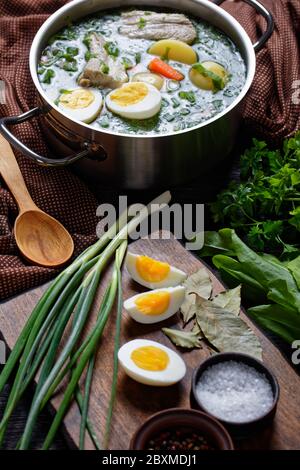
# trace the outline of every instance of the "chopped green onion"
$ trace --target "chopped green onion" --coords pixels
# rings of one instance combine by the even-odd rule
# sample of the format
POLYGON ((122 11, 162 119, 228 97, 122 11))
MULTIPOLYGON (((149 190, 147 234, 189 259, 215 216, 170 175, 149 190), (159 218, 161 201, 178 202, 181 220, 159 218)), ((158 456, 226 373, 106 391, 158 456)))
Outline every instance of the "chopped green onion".
POLYGON ((98 120, 100 121, 98 121, 101 127, 106 128, 110 127, 109 126, 109 120, 107 116, 105 115, 100 119, 98 120))
POLYGON ((137 52, 136 54, 135 52, 135 58, 136 64, 139 64, 141 61, 141 52, 137 52))
POLYGON ((165 61, 168 61, 169 59, 169 54, 171 49, 170 47, 166 47, 165 53, 161 56, 161 59, 165 61))
POLYGON ((173 115, 169 113, 168 113, 164 115, 164 117, 168 122, 172 122, 175 118, 175 115, 173 115))
POLYGON ((180 114, 182 115, 186 115, 190 114, 190 110, 187 108, 183 108, 180 110, 180 114))
POLYGON ((59 92, 61 94, 71 94, 72 92, 72 90, 62 89, 60 89, 59 92))
POLYGON ((173 107, 176 108, 180 106, 180 102, 178 101, 176 97, 172 97, 171 100, 173 104, 173 107))
POLYGON ((196 102, 196 98, 194 92, 192 91, 180 91, 179 93, 179 97, 182 99, 189 101, 192 105, 193 104, 196 102))

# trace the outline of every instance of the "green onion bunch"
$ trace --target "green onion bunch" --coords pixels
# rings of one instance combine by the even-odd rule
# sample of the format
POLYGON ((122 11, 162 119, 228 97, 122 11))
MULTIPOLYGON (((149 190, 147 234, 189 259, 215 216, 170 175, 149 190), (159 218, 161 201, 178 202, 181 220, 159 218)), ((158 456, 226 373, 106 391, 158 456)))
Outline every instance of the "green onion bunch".
POLYGON ((160 210, 170 199, 170 194, 166 192, 153 201, 128 222, 126 210, 117 222, 93 245, 86 250, 52 282, 32 312, 19 336, 0 377, 0 394, 15 372, 12 386, 0 424, 0 447, 2 447, 10 419, 21 398, 30 385, 36 380, 36 385, 25 427, 17 448, 21 450, 29 449, 33 431, 40 413, 63 383, 64 389, 63 396, 42 447, 44 449, 49 449, 62 422, 73 400, 77 402, 81 415, 79 438, 79 448, 84 450, 86 430, 98 450, 101 446, 88 416, 89 400, 96 356, 101 337, 111 312, 116 303, 117 309, 112 387, 102 448, 108 448, 110 429, 116 392, 118 366, 117 355, 119 347, 122 310, 122 292, 121 267, 127 249, 128 237, 152 210, 160 210), (90 314, 103 272, 113 257, 114 259, 111 277, 103 295, 96 320, 89 333, 84 337, 83 332, 89 320, 90 314), (79 387, 79 382, 84 377, 83 393, 79 387))

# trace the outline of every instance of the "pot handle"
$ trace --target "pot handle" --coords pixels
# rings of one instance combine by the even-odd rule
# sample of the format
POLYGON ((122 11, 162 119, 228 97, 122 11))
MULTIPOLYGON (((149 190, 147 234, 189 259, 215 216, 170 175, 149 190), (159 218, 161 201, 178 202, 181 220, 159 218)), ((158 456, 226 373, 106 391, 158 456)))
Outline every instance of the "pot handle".
MULTIPOLYGON (((265 44, 272 34, 274 30, 274 20, 273 16, 269 10, 257 0, 242 0, 244 1, 250 5, 260 14, 265 18, 267 25, 265 32, 263 33, 261 37, 253 46, 256 52, 258 52, 265 44)), ((213 2, 214 3, 220 5, 225 0, 212 0, 213 2)))
POLYGON ((4 117, 0 119, 0 132, 12 145, 15 148, 31 159, 39 164, 47 166, 66 166, 88 155, 91 151, 91 145, 86 142, 83 145, 83 150, 70 156, 55 159, 42 156, 32 150, 14 136, 7 126, 23 123, 29 119, 48 113, 48 108, 46 107, 37 107, 18 116, 4 117))

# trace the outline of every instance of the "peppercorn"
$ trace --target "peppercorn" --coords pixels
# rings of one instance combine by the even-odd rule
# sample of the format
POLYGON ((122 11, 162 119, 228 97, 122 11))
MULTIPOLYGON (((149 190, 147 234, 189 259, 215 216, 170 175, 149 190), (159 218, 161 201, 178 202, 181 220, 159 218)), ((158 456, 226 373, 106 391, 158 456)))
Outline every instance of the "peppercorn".
POLYGON ((186 428, 181 428, 173 430, 164 430, 158 434, 152 437, 150 441, 147 443, 146 450, 162 450, 179 451, 177 450, 186 451, 215 450, 215 448, 208 442, 204 436, 199 434, 194 430, 186 428))

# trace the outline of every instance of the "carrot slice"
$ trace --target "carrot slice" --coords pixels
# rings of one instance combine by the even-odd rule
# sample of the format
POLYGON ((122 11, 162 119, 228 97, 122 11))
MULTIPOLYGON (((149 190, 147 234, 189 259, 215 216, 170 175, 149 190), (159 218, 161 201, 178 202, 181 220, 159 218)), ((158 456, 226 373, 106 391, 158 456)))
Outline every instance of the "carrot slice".
POLYGON ((180 81, 184 79, 184 75, 179 72, 162 60, 158 58, 154 58, 149 64, 148 67, 151 72, 157 73, 162 75, 166 77, 167 78, 175 80, 180 81))

